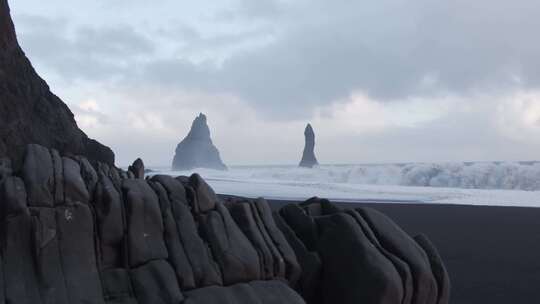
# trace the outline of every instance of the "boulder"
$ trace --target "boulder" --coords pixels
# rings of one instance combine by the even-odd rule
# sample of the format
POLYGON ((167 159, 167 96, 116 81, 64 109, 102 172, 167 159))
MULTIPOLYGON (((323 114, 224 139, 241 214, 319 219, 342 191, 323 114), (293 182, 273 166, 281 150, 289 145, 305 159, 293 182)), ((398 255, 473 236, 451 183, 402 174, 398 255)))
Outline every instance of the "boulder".
POLYGON ((299 264, 299 276, 297 281, 293 281, 291 285, 298 290, 307 303, 314 304, 321 303, 322 297, 321 298, 322 290, 320 287, 321 282, 322 264, 321 258, 317 252, 307 248, 302 240, 298 236, 294 230, 288 224, 281 215, 280 212, 274 212, 274 219, 277 227, 280 229, 293 250, 299 264))
MULTIPOLYGON (((277 253, 273 244, 269 244, 269 237, 265 229, 261 229, 259 220, 255 218, 255 214, 252 212, 250 204, 247 202, 238 202, 231 204, 229 208, 231 215, 242 231, 248 238, 255 249, 256 249, 260 264, 259 266, 262 278, 265 279, 271 279, 275 276, 278 277, 280 273, 275 273, 274 264, 279 265, 279 262, 283 260, 281 256, 277 253)), ((281 277, 284 277, 284 273, 281 273, 281 277)))
POLYGON ((192 289, 196 287, 195 280, 192 267, 187 258, 185 250, 176 225, 176 222, 172 214, 171 205, 167 192, 163 186, 158 182, 151 181, 150 184, 158 196, 164 225, 164 239, 169 255, 169 260, 175 271, 180 287, 184 290, 192 289))
POLYGON ((412 300, 412 304, 427 303, 436 303, 438 291, 437 290, 437 284, 433 275, 428 257, 426 253, 415 240, 406 233, 389 218, 375 209, 367 208, 360 208, 356 210, 367 222, 382 246, 387 250, 408 264, 413 278, 413 282, 414 290, 412 300))
POLYGON ((122 198, 117 190, 108 176, 104 175, 102 171, 98 173, 99 180, 96 186, 95 195, 92 204, 95 215, 96 227, 101 258, 100 263, 102 269, 116 268, 125 266, 121 252, 124 245, 124 240, 125 236, 124 232, 126 225, 123 212, 122 198))
POLYGON ((227 285, 261 279, 262 277, 259 258, 256 250, 246 236, 236 224, 232 218, 228 210, 222 203, 217 203, 215 210, 210 211, 206 214, 200 216, 200 221, 201 227, 212 251, 214 257, 220 267, 223 279, 223 283, 227 285))
POLYGON ((196 168, 206 168, 224 170, 227 168, 222 161, 218 150, 213 144, 210 136, 210 132, 205 115, 201 113, 193 122, 190 130, 187 136, 177 145, 172 165, 172 170, 190 170, 196 168))
POLYGON ((403 285, 399 274, 391 262, 378 250, 372 244, 352 217, 343 213, 339 213, 328 216, 318 218, 317 222, 321 230, 317 250, 320 254, 323 265, 321 286, 324 291, 322 303, 363 303, 384 304, 401 303, 403 296, 403 285))
POLYGON ((197 213, 206 212, 214 209, 218 198, 213 190, 199 174, 195 173, 196 174, 191 175, 189 179, 188 185, 192 193, 193 197, 191 201, 193 211, 197 213))
POLYGON ((154 260, 130 270, 136 297, 139 304, 181 304, 184 298, 179 288, 174 272, 168 263, 164 260, 154 260))
POLYGON ((151 180, 160 183, 167 191, 171 207, 171 211, 172 215, 175 220, 179 237, 185 250, 186 256, 191 265, 195 281, 196 287, 201 287, 213 285, 223 285, 219 267, 213 258, 208 246, 203 240, 199 232, 198 225, 190 209, 185 189, 181 182, 169 176, 161 175, 153 176, 151 180))
POLYGON ((448 304, 450 301, 450 290, 451 288, 449 275, 443 262, 442 259, 434 245, 431 242, 425 235, 421 234, 422 235, 415 236, 414 238, 419 245, 423 248, 427 255, 430 262, 432 271, 435 278, 437 282, 438 291, 437 300, 437 304, 448 304))
POLYGON ((413 277, 410 268, 406 262, 401 259, 397 256, 385 249, 380 243, 376 236, 362 216, 358 212, 354 210, 348 210, 345 212, 353 217, 366 236, 374 247, 381 252, 381 254, 387 258, 393 265, 400 276, 403 284, 403 295, 402 304, 407 304, 412 303, 412 299, 414 291, 413 281, 413 277))
POLYGON ((126 208, 129 263, 130 267, 136 267, 146 263, 151 260, 164 259, 168 259, 168 252, 163 238, 164 232, 164 225, 157 195, 148 184, 146 181, 137 179, 125 179, 122 184, 123 194, 126 208))
POLYGON ((254 201, 253 206, 259 215, 262 222, 277 249, 282 256, 285 269, 285 276, 291 285, 294 286, 300 277, 302 271, 293 249, 287 241, 285 236, 278 227, 272 215, 272 212, 267 202, 264 199, 260 198, 254 201))

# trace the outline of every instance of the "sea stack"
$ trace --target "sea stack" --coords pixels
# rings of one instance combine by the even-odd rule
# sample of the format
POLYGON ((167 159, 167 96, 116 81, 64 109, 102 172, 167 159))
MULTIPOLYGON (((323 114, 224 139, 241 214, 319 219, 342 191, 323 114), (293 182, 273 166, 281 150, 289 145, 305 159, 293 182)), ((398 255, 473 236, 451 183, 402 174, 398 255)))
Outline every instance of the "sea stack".
POLYGON ((52 93, 47 84, 36 72, 20 47, 18 43, 7 0, 0 0, 0 158, 7 157, 11 159, 12 165, 16 168, 21 164, 26 145, 31 143, 35 143, 57 150, 63 154, 83 155, 94 161, 100 161, 110 165, 114 164, 114 155, 111 149, 88 137, 77 125, 73 114, 62 100, 52 93))
POLYGON ((315 156, 314 150, 315 142, 315 135, 312 126, 308 123, 306 127, 304 132, 305 140, 305 146, 303 152, 302 158, 299 165, 301 167, 311 168, 319 164, 315 156))
POLYGON ((190 170, 196 168, 207 168, 221 170, 226 170, 227 168, 222 161, 218 150, 213 144, 210 136, 210 132, 205 114, 200 113, 195 119, 187 136, 177 145, 172 165, 172 170, 190 170))

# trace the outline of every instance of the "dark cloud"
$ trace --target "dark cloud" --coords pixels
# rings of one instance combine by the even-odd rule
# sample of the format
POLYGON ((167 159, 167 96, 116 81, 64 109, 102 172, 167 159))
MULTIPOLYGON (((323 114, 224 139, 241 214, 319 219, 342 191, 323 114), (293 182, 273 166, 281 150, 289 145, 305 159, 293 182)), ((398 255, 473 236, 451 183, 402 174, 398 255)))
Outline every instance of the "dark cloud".
POLYGON ((67 80, 103 80, 118 76, 129 75, 134 60, 143 55, 151 55, 154 51, 154 45, 150 40, 127 25, 104 27, 78 26, 72 26, 68 20, 61 18, 57 19, 38 16, 23 15, 17 17, 17 32, 23 49, 27 50, 32 60, 56 72, 67 80))
POLYGON ((517 160, 532 160, 537 159, 537 152, 540 148, 540 142, 533 140, 520 140, 512 137, 500 136, 500 127, 489 112, 480 108, 472 112, 452 112, 436 120, 415 126, 405 127, 389 127, 377 131, 360 134, 342 134, 318 140, 319 154, 346 162, 357 162, 361 160, 368 160, 372 162, 422 162, 475 161, 517 160), (344 145, 347 149, 335 149, 344 145))
POLYGON ((264 19, 276 17, 276 16, 281 14, 288 4, 279 1, 273 0, 259 0, 255 1, 249 0, 239 0, 234 8, 224 10, 219 12, 214 16, 217 21, 227 21, 239 19, 248 19, 252 20, 257 19, 264 19))
POLYGON ((471 92, 501 90, 518 87, 537 88, 540 84, 540 41, 534 36, 540 25, 540 1, 524 0, 514 3, 500 0, 454 1, 436 1, 422 0, 414 2, 400 0, 356 1, 351 0, 282 2, 270 0, 260 1, 241 0, 235 8, 221 12, 221 17, 241 25, 263 22, 264 30, 220 32, 219 27, 223 20, 216 21, 216 34, 209 37, 188 26, 161 30, 161 36, 176 44, 179 52, 189 50, 190 54, 237 46, 267 36, 266 43, 232 52, 224 62, 214 62, 210 59, 195 63, 181 56, 153 57, 152 53, 159 41, 149 39, 139 33, 144 29, 135 29, 128 26, 112 28, 82 28, 67 36, 62 32, 43 32, 38 29, 23 32, 23 41, 41 61, 48 62, 67 77, 96 78, 114 75, 142 85, 148 83, 237 95, 269 117, 286 119, 311 115, 314 107, 345 98, 353 91, 362 90, 375 99, 383 101, 404 99, 411 96, 434 97, 446 94, 465 95, 471 92))
POLYGON ((247 29, 230 33, 220 33, 206 36, 195 28, 185 24, 177 23, 168 27, 160 29, 156 31, 159 36, 177 42, 179 52, 183 53, 185 52, 192 53, 225 50, 246 44, 248 44, 259 39, 272 35, 273 31, 269 28, 264 26, 259 26, 252 29, 247 29))
MULTIPOLYGON (((362 90, 378 100, 395 100, 414 96, 435 97, 440 94, 464 95, 478 91, 503 90, 520 86, 532 88, 540 86, 540 43, 534 36, 534 28, 540 28, 540 5, 538 1, 526 0, 516 4, 503 1, 451 1, 443 2, 421 1, 414 3, 402 1, 385 1, 374 3, 343 1, 322 1, 310 2, 304 6, 288 7, 292 10, 279 17, 269 13, 269 21, 279 23, 274 26, 281 29, 270 44, 236 53, 214 70, 197 67, 179 69, 177 74, 170 70, 170 65, 164 65, 166 74, 178 80, 177 84, 188 78, 202 81, 187 81, 189 87, 226 91, 242 97, 264 113, 277 117, 297 117, 303 113, 309 115, 314 106, 325 104, 346 97, 354 90, 362 90), (194 73, 182 75, 186 70, 194 73)), ((253 16, 262 16, 264 12, 281 11, 262 7, 243 7, 253 16)), ((160 74, 154 64, 150 65, 155 74, 160 74)), ((274 7, 278 2, 271 2, 274 7)))

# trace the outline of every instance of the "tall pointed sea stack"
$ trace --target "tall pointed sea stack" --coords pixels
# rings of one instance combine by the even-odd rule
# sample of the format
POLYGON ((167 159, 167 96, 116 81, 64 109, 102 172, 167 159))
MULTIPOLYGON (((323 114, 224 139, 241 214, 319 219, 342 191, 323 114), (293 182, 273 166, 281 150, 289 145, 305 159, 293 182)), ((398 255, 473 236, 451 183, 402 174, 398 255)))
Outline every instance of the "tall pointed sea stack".
POLYGON ((90 138, 82 131, 78 127, 71 111, 58 97, 51 93, 47 84, 36 72, 20 47, 18 43, 7 0, 0 0, 0 157, 10 157, 16 167, 21 163, 26 145, 30 143, 35 143, 58 150, 62 153, 84 155, 90 159, 110 164, 114 164, 114 155, 111 149, 90 138))
POLYGON ((213 144, 210 136, 210 132, 205 114, 200 113, 193 122, 190 131, 186 137, 178 144, 172 165, 172 170, 188 170, 196 168, 206 168, 222 170, 226 170, 227 168, 222 161, 218 149, 213 144))
POLYGON ((303 152, 302 158, 299 165, 301 167, 313 168, 311 167, 318 165, 318 162, 316 158, 314 153, 315 139, 315 135, 312 126, 308 123, 306 127, 304 132, 305 138, 305 146, 303 152))

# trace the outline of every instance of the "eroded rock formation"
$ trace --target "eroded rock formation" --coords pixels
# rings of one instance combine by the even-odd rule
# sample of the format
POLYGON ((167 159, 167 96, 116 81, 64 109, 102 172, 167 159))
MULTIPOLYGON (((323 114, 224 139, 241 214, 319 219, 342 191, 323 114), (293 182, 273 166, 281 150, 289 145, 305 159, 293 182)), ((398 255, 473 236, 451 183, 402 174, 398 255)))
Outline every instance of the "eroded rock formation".
POLYGON ((0 157, 8 156, 16 168, 20 165, 25 146, 30 143, 36 143, 53 148, 65 153, 84 155, 90 159, 110 164, 114 164, 114 155, 111 149, 87 137, 85 133, 78 128, 71 111, 58 97, 51 93, 48 86, 44 80, 40 78, 18 44, 13 23, 11 19, 7 0, 0 0, 0 157))
POLYGON ((315 156, 314 150, 315 142, 315 135, 312 126, 308 123, 306 127, 304 132, 305 140, 305 144, 301 160, 299 166, 304 167, 311 168, 319 164, 315 156))
POLYGON ((304 304, 363 303, 386 304, 447 304, 449 300, 449 277, 436 250, 425 236, 410 237, 386 216, 372 209, 342 210, 325 199, 313 198, 301 204, 291 204, 273 212, 265 199, 229 198, 222 200, 197 173, 187 178, 158 175, 143 180, 102 162, 92 165, 83 157, 62 155, 56 151, 36 145, 28 145, 20 172, 4 170, 0 178, 0 303, 39 303, 72 304, 76 303, 191 304, 304 304))
POLYGON ((128 173, 132 173, 135 178, 143 179, 145 174, 145 168, 142 159, 138 158, 133 162, 133 164, 132 165, 128 167, 128 173))
POLYGON ((196 168, 206 168, 224 170, 227 168, 222 161, 218 150, 212 142, 209 128, 207 124, 207 120, 205 115, 201 113, 196 117, 187 136, 177 145, 172 165, 172 170, 188 170, 196 168))

